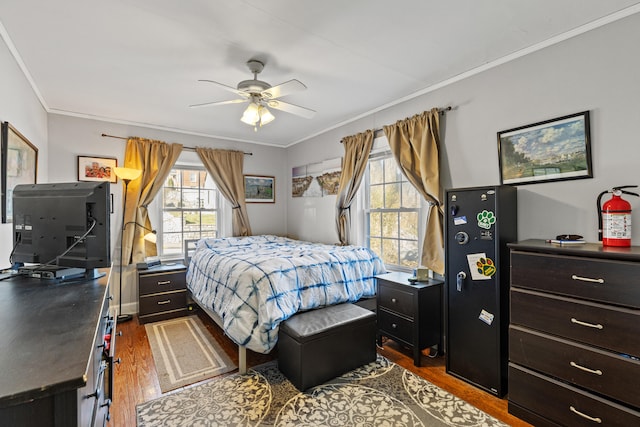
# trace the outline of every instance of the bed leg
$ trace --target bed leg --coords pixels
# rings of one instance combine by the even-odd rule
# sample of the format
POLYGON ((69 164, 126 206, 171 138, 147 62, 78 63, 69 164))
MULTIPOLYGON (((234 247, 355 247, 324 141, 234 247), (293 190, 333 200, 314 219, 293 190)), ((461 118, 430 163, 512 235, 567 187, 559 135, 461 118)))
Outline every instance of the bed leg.
POLYGON ((244 375, 247 371, 246 351, 246 347, 244 346, 239 346, 239 373, 244 375))

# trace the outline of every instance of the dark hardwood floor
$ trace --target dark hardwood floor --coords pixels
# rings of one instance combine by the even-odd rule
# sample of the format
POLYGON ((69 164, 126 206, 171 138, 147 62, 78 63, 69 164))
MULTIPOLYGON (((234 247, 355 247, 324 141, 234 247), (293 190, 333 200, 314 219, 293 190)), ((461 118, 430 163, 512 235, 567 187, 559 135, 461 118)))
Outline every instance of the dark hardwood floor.
MULTIPOLYGON (((123 335, 117 337, 116 357, 121 359, 121 363, 114 367, 114 399, 111 411, 111 419, 108 425, 112 427, 128 427, 136 425, 135 413, 137 404, 162 396, 156 376, 155 367, 144 326, 135 318, 130 321, 117 326, 123 335)), ((530 426, 507 413, 507 400, 498 398, 445 373, 445 359, 441 356, 431 358, 423 355, 421 367, 414 367, 411 351, 398 345, 391 340, 387 340, 378 352, 390 360, 417 374, 493 416, 512 426, 530 426)), ((220 328, 205 314, 199 312, 198 314, 214 337, 237 365, 238 353, 236 345, 223 334, 220 328)), ((247 351, 247 363, 250 368, 273 359, 276 355, 265 355, 247 351)))

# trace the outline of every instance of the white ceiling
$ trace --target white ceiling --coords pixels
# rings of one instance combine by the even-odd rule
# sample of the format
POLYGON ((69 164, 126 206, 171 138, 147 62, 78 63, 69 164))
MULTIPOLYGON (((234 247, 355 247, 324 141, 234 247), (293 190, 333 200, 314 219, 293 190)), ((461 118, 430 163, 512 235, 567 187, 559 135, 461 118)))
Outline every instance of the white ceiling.
POLYGON ((428 91, 450 81, 640 11, 638 0, 394 0, 287 0, 56 0, 3 0, 0 9, 0 32, 19 62, 48 112, 131 124, 240 141, 286 147, 350 121, 428 91), (267 63, 259 78, 273 85, 298 78, 308 89, 281 98, 285 101, 318 111, 314 118, 306 119, 275 110, 276 120, 256 131, 239 120, 246 103, 194 109, 188 105, 236 98, 234 94, 198 79, 210 79, 235 87, 239 81, 253 78, 245 64, 248 59, 259 59, 267 63))

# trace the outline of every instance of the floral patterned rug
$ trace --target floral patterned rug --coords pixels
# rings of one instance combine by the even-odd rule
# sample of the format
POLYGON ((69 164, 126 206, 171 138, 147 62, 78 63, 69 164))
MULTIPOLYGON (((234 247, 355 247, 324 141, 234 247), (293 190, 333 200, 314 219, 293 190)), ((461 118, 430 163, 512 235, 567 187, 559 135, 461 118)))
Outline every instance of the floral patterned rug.
POLYGON ((303 393, 298 391, 277 368, 277 361, 270 362, 250 370, 245 375, 235 374, 211 380, 139 405, 137 409, 137 423, 138 427, 161 426, 381 426, 507 426, 501 422, 436 386, 379 355, 376 361, 303 393))

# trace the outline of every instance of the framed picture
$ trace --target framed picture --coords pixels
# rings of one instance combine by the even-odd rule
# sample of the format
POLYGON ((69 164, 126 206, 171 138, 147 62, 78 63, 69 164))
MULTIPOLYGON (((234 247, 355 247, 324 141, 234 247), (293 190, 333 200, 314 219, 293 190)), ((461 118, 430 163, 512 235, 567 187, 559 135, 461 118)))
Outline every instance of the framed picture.
POLYGON ((244 175, 245 203, 275 203, 275 177, 271 176, 266 176, 244 175))
POLYGON ((11 125, 7 122, 3 122, 1 126, 1 164, 2 176, 1 180, 2 200, 2 223, 11 223, 13 218, 12 211, 12 199, 14 187, 19 184, 35 184, 37 176, 37 161, 38 149, 11 125))
POLYGON ((592 168, 590 138, 589 110, 579 113, 516 128, 498 132, 498 148, 500 172, 500 180, 502 184, 527 184, 554 181, 588 178, 593 178, 592 168))
POLYGON ((78 156, 78 181, 108 181, 115 184, 117 181, 117 177, 114 170, 117 165, 117 159, 113 158, 96 157, 78 156))

